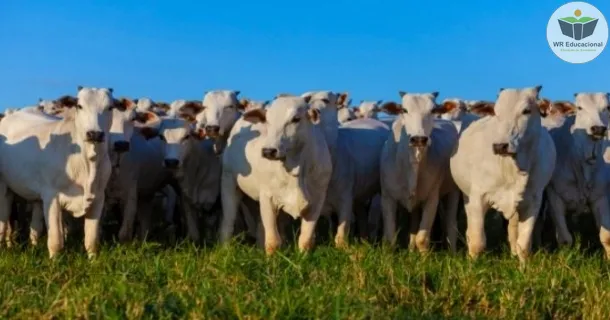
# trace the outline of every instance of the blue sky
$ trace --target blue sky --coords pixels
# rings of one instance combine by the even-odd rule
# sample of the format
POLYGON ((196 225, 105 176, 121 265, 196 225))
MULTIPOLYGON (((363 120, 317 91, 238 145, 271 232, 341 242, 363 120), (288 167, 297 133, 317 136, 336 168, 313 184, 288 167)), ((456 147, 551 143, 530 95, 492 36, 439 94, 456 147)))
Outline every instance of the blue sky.
MULTIPOLYGON (((268 99, 280 92, 300 92, 322 89, 350 92, 354 100, 398 99, 397 91, 418 92, 440 91, 440 99, 451 96, 473 99, 495 99, 499 87, 544 86, 543 95, 554 99, 570 99, 575 91, 610 91, 610 47, 592 62, 579 65, 567 63, 554 56, 546 40, 546 25, 554 10, 566 2, 549 0, 379 1, 310 0, 302 2, 282 1, 137 1, 1 0, 0 9, 0 109, 34 104, 38 98, 55 98, 64 94, 75 94, 76 85, 114 87, 116 96, 147 97, 160 101, 179 99, 201 99, 204 91, 214 89, 241 89, 241 96, 256 99, 268 99)), ((590 2, 610 19, 610 0, 596 0, 590 2)))

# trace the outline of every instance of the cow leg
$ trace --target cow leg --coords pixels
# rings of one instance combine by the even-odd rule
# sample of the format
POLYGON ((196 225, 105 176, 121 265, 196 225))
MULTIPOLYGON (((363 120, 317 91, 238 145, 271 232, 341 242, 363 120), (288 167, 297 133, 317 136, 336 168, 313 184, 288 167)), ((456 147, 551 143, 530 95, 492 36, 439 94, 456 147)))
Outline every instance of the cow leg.
POLYGON ((409 217, 409 242, 408 247, 409 251, 414 252, 417 248, 417 235, 420 227, 422 210, 418 208, 412 210, 409 214, 408 219, 409 217))
POLYGON ((172 186, 167 185, 164 189, 165 199, 164 217, 165 221, 166 222, 171 225, 175 224, 174 223, 173 217, 177 199, 177 195, 172 186))
POLYGON ((518 219, 519 219, 518 226, 516 246, 517 255, 522 263, 526 261, 529 256, 531 252, 531 247, 532 237, 536 221, 537 216, 540 208, 540 200, 538 202, 530 205, 525 208, 519 212, 518 219))
POLYGON ((151 222, 153 211, 153 203, 152 198, 145 197, 138 200, 138 204, 136 206, 136 213, 139 225, 139 237, 141 241, 145 241, 149 235, 152 228, 152 220, 151 222))
POLYGON ((445 220, 444 218, 447 241, 449 248, 452 253, 455 253, 457 248, 457 238, 458 230, 457 219, 458 209, 461 192, 456 190, 455 190, 447 195, 445 210, 445 220))
POLYGON ((548 203, 550 204, 551 216, 556 229, 556 234, 558 245, 566 245, 571 246, 573 242, 573 239, 568 229, 566 222, 566 210, 565 205, 563 201, 554 191, 547 188, 548 203))
POLYGON ((187 226, 188 235, 191 240, 196 243, 200 241, 200 234, 198 224, 198 218, 197 211, 195 207, 191 201, 184 195, 182 197, 183 209, 187 226))
POLYGON ((63 233, 64 231, 62 217, 62 209, 57 198, 53 196, 42 201, 45 208, 44 217, 48 229, 47 236, 47 244, 50 258, 52 259, 56 257, 59 252, 63 249, 64 243, 64 238, 63 233))
POLYGON ((89 211, 85 214, 84 219, 84 243, 87 254, 90 259, 95 257, 97 254, 99 246, 99 240, 101 231, 101 227, 100 222, 103 211, 105 197, 106 196, 102 193, 95 196, 91 207, 89 211))
POLYGON ((353 211, 353 201, 350 196, 348 199, 343 199, 339 208, 338 223, 337 232, 335 238, 335 245, 338 247, 346 247, 349 235, 350 226, 352 221, 353 211))
POLYGON ((374 241, 376 240, 378 236, 380 223, 382 219, 381 202, 381 197, 378 193, 371 201, 371 204, 368 211, 368 218, 367 216, 368 221, 367 225, 368 235, 371 240, 374 241))
POLYGON ((432 227, 437 214, 437 210, 439 203, 439 192, 434 190, 428 197, 423 208, 422 212, 421 221, 419 225, 419 229, 416 236, 415 241, 416 245, 418 249, 421 253, 425 253, 429 251, 431 232, 432 234, 432 227))
POLYGON ((124 198, 123 203, 123 215, 121 226, 118 237, 120 242, 124 243, 132 240, 133 234, 133 229, 137 212, 137 186, 134 182, 133 184, 129 189, 127 194, 124 198))
POLYGON ((599 227, 599 233, 600 241, 605 251, 605 255, 607 259, 610 259, 610 212, 608 202, 606 197, 601 197, 594 203, 593 207, 596 218, 596 222, 599 227))
POLYGON ((32 216, 30 224, 30 242, 32 246, 37 246, 40 237, 43 231, 44 225, 44 219, 42 207, 42 203, 37 201, 33 203, 32 216))
MULTIPOLYGON (((298 245, 300 252, 304 252, 309 251, 314 247, 315 243, 315 228, 318 220, 321 214, 323 208, 324 198, 321 198, 318 202, 313 204, 305 215, 302 215, 300 232, 298 241, 298 245)), ((350 221, 347 221, 348 229, 350 221)))
MULTIPOLYGON (((281 245, 282 240, 278 230, 277 220, 279 210, 272 204, 271 195, 261 194, 259 201, 260 205, 260 211, 262 223, 264 230, 265 237, 264 242, 265 250, 268 255, 273 254, 281 245)), ((233 226, 234 219, 231 223, 233 226)), ((303 232, 302 228, 300 232, 303 232)))
POLYGON ((519 226, 519 214, 515 212, 513 214, 509 220, 508 227, 508 239, 511 251, 512 256, 517 256, 518 252, 517 247, 518 232, 519 226))
MULTIPOLYGON (((223 172, 221 179, 221 198, 223 214, 220 229, 220 233, 219 237, 221 243, 226 243, 232 237, 237 216, 242 197, 242 192, 238 189, 237 182, 232 174, 223 172)), ((262 214, 262 203, 261 206, 261 216, 262 214)))
POLYGON ((381 202, 383 222, 384 232, 384 240, 388 242, 392 247, 396 242, 396 219, 397 201, 388 194, 382 190, 381 197, 381 202))
POLYGON ((467 232, 466 232, 469 254, 472 258, 476 258, 485 250, 486 244, 486 237, 484 227, 485 214, 489 207, 485 202, 484 204, 482 197, 478 195, 468 196, 464 195, 465 208, 467 219, 467 232))
POLYGON ((0 182, 0 244, 4 240, 8 230, 10 226, 10 221, 11 209, 12 205, 11 196, 8 192, 8 189, 5 183, 0 182))

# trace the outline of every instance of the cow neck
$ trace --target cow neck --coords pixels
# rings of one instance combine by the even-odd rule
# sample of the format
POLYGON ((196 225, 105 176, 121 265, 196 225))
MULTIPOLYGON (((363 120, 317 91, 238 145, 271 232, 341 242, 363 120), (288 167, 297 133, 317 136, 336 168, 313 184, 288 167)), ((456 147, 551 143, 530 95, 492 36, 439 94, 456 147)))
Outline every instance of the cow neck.
POLYGON ((337 110, 332 110, 328 107, 320 110, 321 114, 321 121, 317 126, 321 127, 323 132, 324 137, 330 153, 333 160, 336 159, 336 152, 338 141, 339 129, 338 114, 337 110))
POLYGON ((408 136, 404 131, 403 127, 401 126, 400 134, 396 149, 395 159, 398 175, 402 181, 406 182, 406 186, 409 192, 409 197, 412 198, 415 196, 419 174, 422 167, 427 160, 427 156, 429 151, 432 146, 431 144, 426 147, 417 149, 411 146, 410 147, 408 136), (404 176, 406 179, 402 180, 404 176))

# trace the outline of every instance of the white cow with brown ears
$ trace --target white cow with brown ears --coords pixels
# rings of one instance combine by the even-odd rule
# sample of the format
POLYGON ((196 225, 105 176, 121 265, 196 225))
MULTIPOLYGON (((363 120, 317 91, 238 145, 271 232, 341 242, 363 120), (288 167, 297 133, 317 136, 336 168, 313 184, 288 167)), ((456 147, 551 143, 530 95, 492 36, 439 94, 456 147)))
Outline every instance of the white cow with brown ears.
POLYGON ((456 218, 459 193, 452 179, 448 169, 450 157, 457 147, 458 134, 454 125, 448 121, 435 119, 435 114, 445 111, 436 105, 437 92, 426 94, 410 94, 400 91, 402 103, 388 102, 382 106, 383 111, 397 116, 392 128, 392 132, 388 138, 381 154, 381 203, 384 221, 384 238, 391 243, 395 243, 396 219, 396 211, 399 204, 410 212, 410 248, 425 252, 429 250, 430 237, 439 202, 444 196, 448 196, 445 220, 449 245, 454 251, 457 237, 456 218))
POLYGON ((560 126, 550 129, 549 132, 554 141, 557 152, 557 161, 552 178, 546 190, 551 212, 551 216, 557 229, 557 239, 559 244, 571 245, 573 241, 572 237, 566 225, 565 216, 568 211, 582 211, 584 207, 588 207, 594 215, 599 231, 599 237, 607 258, 610 258, 610 210, 607 197, 609 180, 608 171, 608 166, 604 159, 604 150, 607 145, 605 141, 608 134, 608 119, 610 106, 608 93, 580 93, 575 95, 575 103, 571 104, 564 102, 559 107, 564 113, 574 113, 574 116, 568 116, 560 126))
POLYGON ((279 97, 272 101, 267 109, 256 109, 245 113, 233 128, 226 148, 223 154, 222 179, 222 197, 223 217, 220 233, 220 242, 225 242, 231 238, 238 209, 243 194, 259 202, 262 223, 264 230, 264 245, 267 253, 272 253, 280 247, 282 241, 277 226, 277 214, 282 210, 295 218, 301 218, 301 228, 298 243, 300 251, 312 249, 314 242, 314 233, 316 224, 322 210, 332 170, 332 162, 323 132, 320 127, 315 125, 320 121, 320 113, 317 109, 309 108, 310 97, 279 97))
POLYGON ((48 248, 50 257, 55 257, 63 248, 62 208, 69 211, 74 217, 85 217, 85 247, 90 257, 95 255, 98 247, 99 223, 105 198, 104 192, 111 172, 111 166, 108 154, 108 135, 112 121, 111 109, 117 106, 116 101, 112 96, 112 89, 79 87, 76 99, 61 98, 57 102, 70 109, 65 112, 63 119, 44 115, 25 112, 17 112, 5 118, 0 124, 0 134, 3 138, 0 142, 0 172, 4 178, 0 192, 0 239, 4 237, 10 211, 11 197, 8 189, 29 201, 42 200, 43 211, 48 230, 48 248))
POLYGON ((516 89, 501 89, 493 109, 493 113, 471 124, 461 135, 457 151, 452 157, 450 162, 451 172, 455 182, 464 194, 467 217, 467 238, 470 257, 477 257, 485 249, 486 243, 484 228, 485 213, 492 207, 503 214, 509 222, 509 241, 511 245, 511 252, 524 262, 530 254, 533 229, 541 206, 544 189, 550 180, 555 166, 556 157, 555 146, 548 132, 541 124, 541 116, 545 116, 545 110, 541 110, 537 99, 542 86, 532 88, 516 89))

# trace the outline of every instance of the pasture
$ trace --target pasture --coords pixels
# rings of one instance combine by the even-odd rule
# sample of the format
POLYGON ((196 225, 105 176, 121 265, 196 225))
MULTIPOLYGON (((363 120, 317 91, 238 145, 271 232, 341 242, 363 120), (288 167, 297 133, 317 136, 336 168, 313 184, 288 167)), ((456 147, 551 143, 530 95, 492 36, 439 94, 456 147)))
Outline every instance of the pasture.
POLYGON ((571 248, 537 250, 524 269, 511 254, 500 221, 489 215, 486 224, 490 250, 476 261, 469 258, 462 243, 457 255, 451 255, 447 250, 437 249, 425 256, 402 248, 394 251, 386 247, 355 242, 348 249, 335 249, 329 237, 322 237, 320 245, 308 255, 299 254, 293 242, 273 256, 266 256, 263 250, 236 240, 226 246, 195 246, 188 241, 172 245, 152 241, 121 246, 106 237, 99 256, 93 261, 88 260, 78 234, 70 238, 67 249, 54 261, 47 258, 47 251, 44 245, 33 248, 25 243, 10 249, 3 248, 0 254, 0 317, 15 319, 52 318, 113 319, 135 318, 296 319, 387 319, 408 318, 429 319, 448 318, 571 319, 608 319, 610 315, 610 265, 603 258, 591 217, 584 217, 575 246, 571 248))

